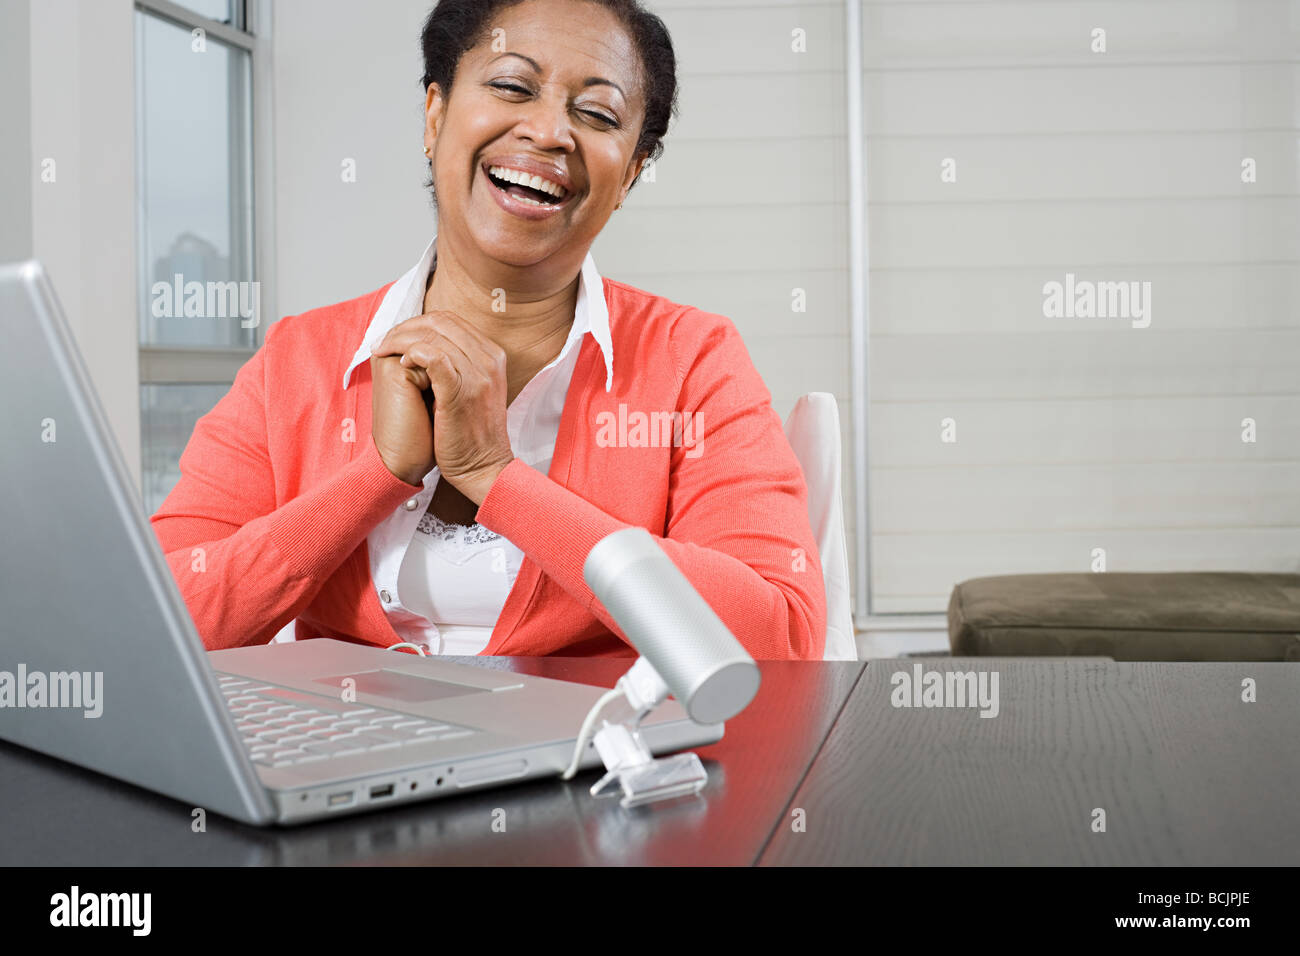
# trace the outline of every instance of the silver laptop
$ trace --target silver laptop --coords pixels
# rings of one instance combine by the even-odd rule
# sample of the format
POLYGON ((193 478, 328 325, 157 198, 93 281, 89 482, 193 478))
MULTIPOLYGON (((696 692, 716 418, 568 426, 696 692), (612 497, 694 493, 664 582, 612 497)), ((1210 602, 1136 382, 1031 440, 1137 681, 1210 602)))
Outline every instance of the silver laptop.
MULTIPOLYGON (((148 521, 46 275, 37 261, 0 266, 0 404, 0 529, 0 738, 251 824, 289 824, 561 773, 569 763, 581 721, 604 689, 323 639, 205 652, 148 521)), ((659 753, 719 741, 724 726, 694 724, 677 702, 667 701, 647 719, 645 741, 659 753)), ((587 748, 583 767, 600 765, 594 748, 587 748)))

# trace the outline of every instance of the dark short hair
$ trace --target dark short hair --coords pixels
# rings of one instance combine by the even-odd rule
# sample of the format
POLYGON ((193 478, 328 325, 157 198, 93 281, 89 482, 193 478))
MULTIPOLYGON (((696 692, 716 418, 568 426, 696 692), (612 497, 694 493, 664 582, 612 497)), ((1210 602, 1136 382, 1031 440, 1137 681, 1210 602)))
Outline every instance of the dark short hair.
MULTIPOLYGON (((634 154, 646 153, 650 162, 661 156, 670 120, 677 112, 676 58, 668 30, 661 19, 643 8, 637 0, 586 0, 608 9, 618 17, 630 34, 642 65, 645 114, 634 154)), ((493 19, 497 13, 525 0, 439 0, 425 21, 421 37, 424 70, 421 82, 423 91, 436 82, 446 98, 450 96, 454 74, 463 54, 487 37, 493 19)))

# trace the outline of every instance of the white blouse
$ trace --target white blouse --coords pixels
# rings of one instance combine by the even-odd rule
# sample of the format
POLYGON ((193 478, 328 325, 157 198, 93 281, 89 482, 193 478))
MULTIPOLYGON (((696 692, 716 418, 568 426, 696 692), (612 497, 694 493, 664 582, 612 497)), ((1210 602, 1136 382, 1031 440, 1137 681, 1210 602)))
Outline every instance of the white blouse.
POLYGON ((402 561, 398 576, 398 590, 407 608, 437 626, 438 641, 429 645, 435 653, 473 655, 483 651, 523 560, 523 553, 506 539, 476 523, 469 526, 448 523, 427 512, 419 520, 413 540, 402 561))
MULTIPOLYGON (((423 489, 372 530, 367 540, 372 581, 391 625, 402 640, 428 648, 432 654, 474 655, 484 651, 525 556, 512 542, 478 525, 451 525, 426 512, 441 474, 436 466, 423 480, 423 489)), ((528 382, 507 409, 507 429, 514 457, 546 474, 549 470, 566 396, 583 339, 589 333, 600 347, 605 363, 607 392, 613 383, 613 355, 603 283, 589 252, 581 270, 573 326, 559 355, 528 382)), ((369 360, 371 351, 396 324, 422 313, 428 278, 436 264, 436 239, 429 244, 417 265, 389 288, 343 378, 343 389, 348 388, 353 370, 369 360)))

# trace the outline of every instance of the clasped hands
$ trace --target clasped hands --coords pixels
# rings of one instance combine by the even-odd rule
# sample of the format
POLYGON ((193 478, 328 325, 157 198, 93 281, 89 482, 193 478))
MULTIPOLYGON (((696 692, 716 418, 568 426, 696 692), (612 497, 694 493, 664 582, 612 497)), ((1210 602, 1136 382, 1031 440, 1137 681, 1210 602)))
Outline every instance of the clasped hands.
POLYGON ((504 350, 466 320, 446 310, 418 315, 395 326, 372 351, 372 434, 375 445, 388 470, 408 484, 419 485, 436 464, 442 477, 477 505, 481 505, 497 476, 514 459, 507 429, 507 362, 504 350))

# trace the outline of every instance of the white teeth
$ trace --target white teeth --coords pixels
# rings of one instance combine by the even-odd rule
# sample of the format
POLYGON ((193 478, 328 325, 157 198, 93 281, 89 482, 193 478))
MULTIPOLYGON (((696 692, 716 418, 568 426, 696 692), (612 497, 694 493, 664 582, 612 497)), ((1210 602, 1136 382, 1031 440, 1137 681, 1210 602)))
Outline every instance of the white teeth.
MULTIPOLYGON (((559 198, 563 198, 565 191, 563 187, 538 175, 532 175, 521 171, 499 166, 492 166, 487 170, 494 176, 512 183, 521 185, 545 192, 559 198)), ((537 205, 546 205, 537 201, 537 205)))

